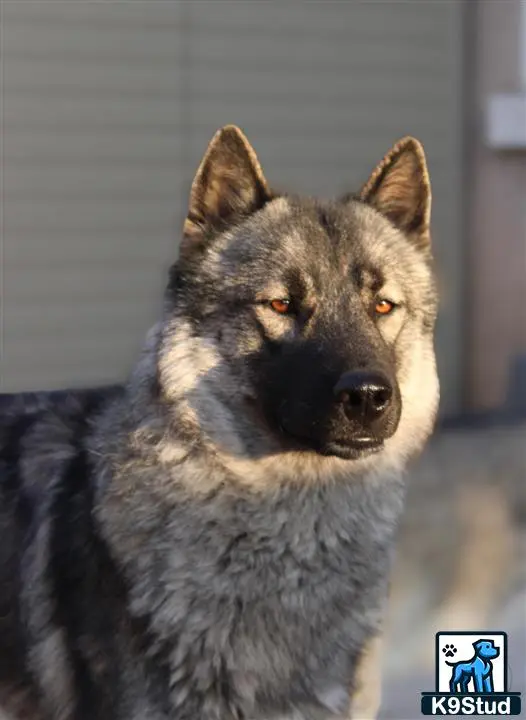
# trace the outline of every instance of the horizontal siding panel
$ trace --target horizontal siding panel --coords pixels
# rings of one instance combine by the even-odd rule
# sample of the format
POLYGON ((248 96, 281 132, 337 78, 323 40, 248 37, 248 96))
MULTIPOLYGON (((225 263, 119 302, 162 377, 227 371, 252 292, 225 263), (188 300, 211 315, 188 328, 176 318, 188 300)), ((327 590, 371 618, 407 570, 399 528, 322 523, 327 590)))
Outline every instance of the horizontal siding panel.
MULTIPOLYGON (((64 93, 68 92, 79 95, 86 93, 103 96, 112 93, 139 95, 148 98, 177 92, 177 73, 173 70, 178 58, 174 56, 171 63, 167 63, 161 68, 150 68, 147 64, 132 68, 123 63, 112 68, 96 63, 72 65, 64 61, 52 63, 35 60, 17 60, 6 62, 4 68, 3 88, 6 94, 15 86, 19 93, 29 93, 35 88, 40 88, 51 95, 58 90, 64 93)), ((3 52, 8 53, 8 47, 3 52)))
POLYGON ((71 273, 56 267, 39 268, 40 272, 36 275, 35 266, 28 265, 24 273, 18 273, 16 281, 10 281, 9 274, 4 281, 5 292, 9 294, 9 301, 18 306, 25 302, 35 307, 44 303, 55 305, 71 302, 73 305, 89 303, 95 298, 102 299, 111 304, 112 300, 125 299, 132 294, 134 304, 144 303, 151 294, 151 284, 160 282, 159 271, 155 274, 152 267, 147 273, 137 264, 130 264, 129 260, 118 267, 113 265, 93 271, 82 268, 82 272, 71 273), (108 284, 108 275, 111 279, 111 285, 108 284), (41 273, 45 268, 45 274, 41 273))
MULTIPOLYGON (((57 231, 59 235, 74 234, 76 230, 98 232, 102 234, 106 232, 109 242, 113 231, 122 232, 142 228, 146 234, 150 226, 153 234, 157 235, 164 230, 168 230, 174 226, 174 218, 178 217, 181 211, 177 212, 179 198, 174 194, 174 201, 169 208, 163 203, 154 202, 141 204, 132 208, 129 201, 124 200, 120 203, 99 203, 95 210, 81 201, 74 206, 70 203, 57 208, 46 203, 27 202, 11 203, 4 210, 4 229, 5 247, 8 248, 10 236, 17 237, 17 243, 22 241, 22 237, 32 230, 34 237, 38 236, 40 227, 44 226, 51 235, 57 231)), ((155 255, 155 247, 151 252, 155 255)))
POLYGON ((20 93, 18 86, 14 84, 3 107, 2 114, 3 127, 10 132, 19 132, 23 135, 49 131, 72 134, 91 133, 99 135, 106 132, 143 135, 149 133, 174 135, 180 133, 180 124, 181 108, 178 94, 160 94, 154 103, 148 102, 148 94, 143 93, 131 98, 115 93, 102 104, 100 98, 95 103, 91 97, 79 92, 74 98, 69 94, 60 95, 51 103, 46 95, 33 92, 20 93))
MULTIPOLYGON (((140 237, 132 232, 125 234, 112 233, 111 241, 98 234, 87 235, 78 232, 71 235, 67 243, 63 243, 63 251, 50 256, 47 243, 53 239, 53 234, 47 233, 31 236, 32 241, 20 245, 16 250, 10 248, 5 261, 9 263, 10 275, 17 279, 25 273, 52 273, 66 273, 73 263, 78 264, 84 273, 109 272, 114 268, 122 272, 124 260, 136 264, 140 267, 141 263, 151 264, 152 258, 151 248, 152 242, 156 247, 162 248, 167 258, 172 252, 174 260, 177 252, 177 244, 173 238, 166 242, 166 238, 158 233, 143 233, 140 237)), ((163 262, 159 257, 159 268, 163 262)))
POLYGON ((97 164, 87 161, 83 167, 64 167, 57 172, 50 173, 48 167, 33 167, 30 177, 21 169, 10 166, 9 181, 5 189, 7 193, 17 194, 26 191, 31 194, 37 192, 46 193, 53 193, 59 190, 65 193, 65 198, 92 192, 105 194, 106 199, 112 200, 112 192, 127 193, 143 193, 157 197, 162 201, 165 197, 169 200, 173 199, 175 182, 177 178, 176 167, 176 159, 172 156, 172 167, 158 167, 147 188, 144 185, 144 179, 140 173, 130 173, 130 168, 117 165, 112 166, 111 171, 106 173, 100 170, 97 164))
POLYGON ((21 134, 15 129, 9 132, 4 127, 4 162, 32 162, 35 166, 42 162, 52 168, 54 163, 61 164, 69 164, 85 157, 98 164, 99 160, 112 163, 121 160, 125 163, 144 162, 154 164, 168 158, 174 166, 177 162, 177 158, 180 151, 180 139, 176 136, 157 135, 145 129, 139 143, 134 134, 128 135, 124 132, 89 132, 21 134))
POLYGON ((263 33, 274 40, 282 37, 300 40, 305 37, 325 41, 327 36, 345 42, 353 33, 365 35, 378 32, 394 43, 399 34, 425 28, 432 28, 447 21, 447 15, 442 11, 443 0, 422 0, 396 3, 397 7, 393 10, 387 7, 395 3, 379 2, 350 2, 346 3, 330 2, 317 2, 303 3, 301 11, 293 3, 259 3, 257 9, 252 7, 253 3, 234 0, 218 3, 213 0, 205 0, 198 3, 189 3, 195 29, 214 34, 226 29, 234 33, 243 33, 252 37, 263 33))
POLYGON ((169 30, 174 31, 180 24, 182 3, 163 0, 147 0, 143 2, 117 2, 113 0, 98 0, 91 2, 84 0, 26 0, 3 0, 3 15, 10 28, 22 27, 24 31, 29 33, 33 27, 41 27, 47 34, 52 33, 62 26, 75 32, 88 30, 92 33, 118 30, 119 34, 124 33, 128 30, 159 33, 169 30))
POLYGON ((23 177, 17 186, 16 182, 4 188, 3 194, 4 202, 12 204, 16 208, 17 202, 27 206, 27 202, 50 204, 64 204, 69 206, 73 204, 92 205, 96 207, 101 203, 108 203, 112 205, 125 204, 139 202, 145 205, 152 203, 159 205, 169 204, 174 199, 173 187, 160 184, 159 181, 153 182, 145 189, 139 182, 139 187, 133 187, 130 182, 124 182, 119 186, 115 187, 113 178, 106 178, 106 182, 102 181, 95 187, 89 178, 85 183, 78 180, 73 187, 66 187, 61 178, 56 178, 48 184, 39 185, 35 184, 23 188, 23 177))
MULTIPOLYGON (((302 106, 309 105, 313 108, 324 108, 326 116, 329 109, 336 113, 343 108, 350 109, 348 96, 349 82, 345 75, 333 77, 327 85, 317 89, 308 78, 296 83, 292 75, 282 74, 276 79, 270 70, 266 77, 256 77, 244 72, 236 73, 235 79, 240 83, 250 78, 252 102, 250 106, 261 111, 268 107, 268 101, 290 103, 289 110, 302 106)), ((417 104, 417 98, 429 98, 437 103, 451 94, 451 87, 441 76, 437 79, 436 86, 431 87, 429 75, 422 74, 420 83, 416 78, 412 81, 400 81, 395 85, 387 80, 381 72, 377 82, 374 86, 365 82, 353 84, 353 96, 356 102, 356 111, 361 105, 363 114, 367 109, 362 103, 371 104, 370 115, 382 106, 385 111, 386 104, 407 108, 411 104, 417 111, 426 112, 426 108, 417 104)), ((239 93, 234 82, 224 74, 215 81, 205 69, 202 73, 196 70, 192 87, 187 93, 192 103, 205 104, 208 97, 219 105, 239 102, 239 93)), ((374 79, 374 73, 369 73, 369 80, 374 79)))
POLYGON ((146 68, 165 74, 184 45, 184 38, 177 32, 178 28, 174 23, 152 28, 139 24, 133 27, 121 27, 117 38, 114 29, 103 21, 95 31, 89 24, 79 27, 77 18, 72 18, 74 24, 73 28, 62 22, 48 22, 44 24, 36 20, 29 24, 25 21, 18 24, 10 18, 9 12, 6 19, 9 27, 9 34, 4 40, 11 62, 42 62, 55 65, 65 60, 73 67, 87 64, 107 67, 110 71, 116 66, 140 71, 146 68))
MULTIPOLYGON (((275 43, 271 55, 268 50, 268 38, 257 36, 252 38, 232 33, 225 34, 197 37, 192 45, 192 51, 199 50, 199 56, 195 63, 198 68, 210 68, 210 63, 217 63, 220 67, 233 72, 254 73, 255 77, 268 72, 280 64, 284 64, 286 73, 290 75, 295 73, 297 81, 307 81, 309 77, 306 71, 342 73, 348 74, 349 62, 341 51, 341 46, 333 36, 330 48, 321 43, 310 47, 306 55, 304 37, 301 43, 291 44, 291 38, 283 36, 282 43, 275 43), (225 53, 225 45, 234 45, 236 52, 236 57, 225 53), (243 55, 247 56, 241 64, 238 58, 243 55)), ((413 34, 407 38, 408 45, 393 44, 391 37, 388 45, 382 38, 365 38, 361 36, 354 41, 351 37, 346 39, 352 47, 353 59, 353 72, 359 73, 367 71, 373 74, 380 72, 385 79, 385 57, 389 56, 393 64, 390 70, 393 74, 407 68, 417 75, 430 72, 439 76, 443 61, 443 47, 436 43, 434 37, 427 38, 423 36, 413 34), (416 69, 414 62, 415 54, 419 49, 422 56, 416 69)))
MULTIPOLYGON (((29 303, 23 305, 19 303, 17 308, 12 310, 12 319, 5 327, 6 339, 17 339, 17 345, 15 349, 18 353, 21 344, 26 350, 37 337, 43 346, 56 346, 57 338, 70 336, 70 341, 75 342, 75 335, 70 332, 73 322, 77 331, 82 333, 96 328, 98 342, 111 344, 111 338, 125 338, 134 331, 137 320, 130 312, 129 302, 121 298, 109 298, 105 296, 85 306, 78 307, 55 301, 49 302, 49 312, 44 321, 34 310, 34 306, 29 303), (111 316, 108 316, 107 307, 108 299, 113 301, 111 316), (94 309, 99 312, 95 317, 94 309)), ((151 311, 159 310, 161 304, 152 302, 151 296, 149 301, 142 306, 141 315, 146 319, 151 311)))

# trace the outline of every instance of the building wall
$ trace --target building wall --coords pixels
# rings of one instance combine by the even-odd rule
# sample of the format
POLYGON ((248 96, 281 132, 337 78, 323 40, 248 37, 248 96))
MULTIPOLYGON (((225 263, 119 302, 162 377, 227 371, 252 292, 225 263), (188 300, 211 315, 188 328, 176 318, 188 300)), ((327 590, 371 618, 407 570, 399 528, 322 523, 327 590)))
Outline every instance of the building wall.
POLYGON ((511 381, 517 358, 526 357, 526 149, 497 150, 489 145, 486 128, 487 118, 486 106, 489 98, 495 93, 526 93, 521 66, 521 44, 526 43, 526 24, 522 25, 521 0, 507 0, 503 2, 489 2, 478 0, 473 18, 475 30, 474 96, 475 110, 472 119, 473 140, 471 170, 467 176, 471 195, 470 232, 470 283, 468 331, 469 339, 467 358, 467 387, 470 406, 477 409, 496 408, 509 401, 514 401, 511 381))
POLYGON ((443 304, 437 339, 445 413, 458 410, 462 397, 463 177, 463 5, 462 1, 422 0, 417 3, 276 3, 226 2, 171 3, 3 2, 3 269, 0 389, 50 388, 120 380, 128 370, 147 327, 157 315, 166 269, 177 253, 177 240, 190 180, 206 144, 218 126, 231 121, 243 126, 256 149, 273 185, 326 195, 357 189, 391 144, 404 134, 414 134, 425 143, 434 192, 433 230, 441 277, 443 304))

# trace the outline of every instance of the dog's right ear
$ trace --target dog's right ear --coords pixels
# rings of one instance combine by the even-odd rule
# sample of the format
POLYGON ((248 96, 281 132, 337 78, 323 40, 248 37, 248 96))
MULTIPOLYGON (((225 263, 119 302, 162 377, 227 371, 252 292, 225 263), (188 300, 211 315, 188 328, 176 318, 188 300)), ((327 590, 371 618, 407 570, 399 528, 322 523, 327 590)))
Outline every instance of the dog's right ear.
POLYGON ((240 129, 233 125, 228 125, 219 130, 213 138, 198 169, 191 188, 189 208, 187 217, 185 221, 183 245, 191 245, 196 240, 202 239, 210 234, 224 229, 259 209, 270 199, 270 192, 255 152, 240 129))

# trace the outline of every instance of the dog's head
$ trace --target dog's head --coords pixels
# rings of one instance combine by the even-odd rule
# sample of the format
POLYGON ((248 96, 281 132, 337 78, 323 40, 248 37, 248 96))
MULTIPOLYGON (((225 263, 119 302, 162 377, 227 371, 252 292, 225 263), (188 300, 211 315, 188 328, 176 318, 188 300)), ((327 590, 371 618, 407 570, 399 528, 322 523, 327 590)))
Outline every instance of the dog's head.
POLYGON ((430 189, 422 146, 412 138, 403 139, 385 156, 359 194, 331 202, 274 194, 269 188, 253 150, 240 130, 230 125, 215 134, 193 183, 179 259, 171 271, 159 362, 162 391, 169 397, 184 397, 200 428, 232 445, 234 435, 245 453, 262 454, 298 451, 352 461, 388 451, 399 460, 420 447, 433 425, 438 394, 432 338, 436 312, 435 290, 430 263, 430 189))
POLYGON ((478 656, 483 659, 492 659, 498 657, 500 652, 499 648, 495 647, 494 642, 490 640, 481 639, 472 644, 478 656))

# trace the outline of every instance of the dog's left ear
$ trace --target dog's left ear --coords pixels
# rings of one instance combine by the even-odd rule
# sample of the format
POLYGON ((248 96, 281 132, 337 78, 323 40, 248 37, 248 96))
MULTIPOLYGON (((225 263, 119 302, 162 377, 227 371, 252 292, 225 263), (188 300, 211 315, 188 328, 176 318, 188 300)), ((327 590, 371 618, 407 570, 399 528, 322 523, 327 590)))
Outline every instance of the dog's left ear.
POLYGON ((423 147, 419 141, 412 137, 405 137, 395 144, 375 169, 359 194, 361 200, 372 206, 389 219, 396 227, 402 231, 421 249, 429 249, 431 241, 430 236, 431 192, 429 176, 423 147))
POLYGON ((270 192, 255 152, 245 136, 239 128, 233 125, 228 125, 219 130, 213 138, 198 169, 191 188, 189 208, 184 227, 184 243, 205 237, 216 231, 223 230, 233 223, 262 207, 270 197, 270 192))

